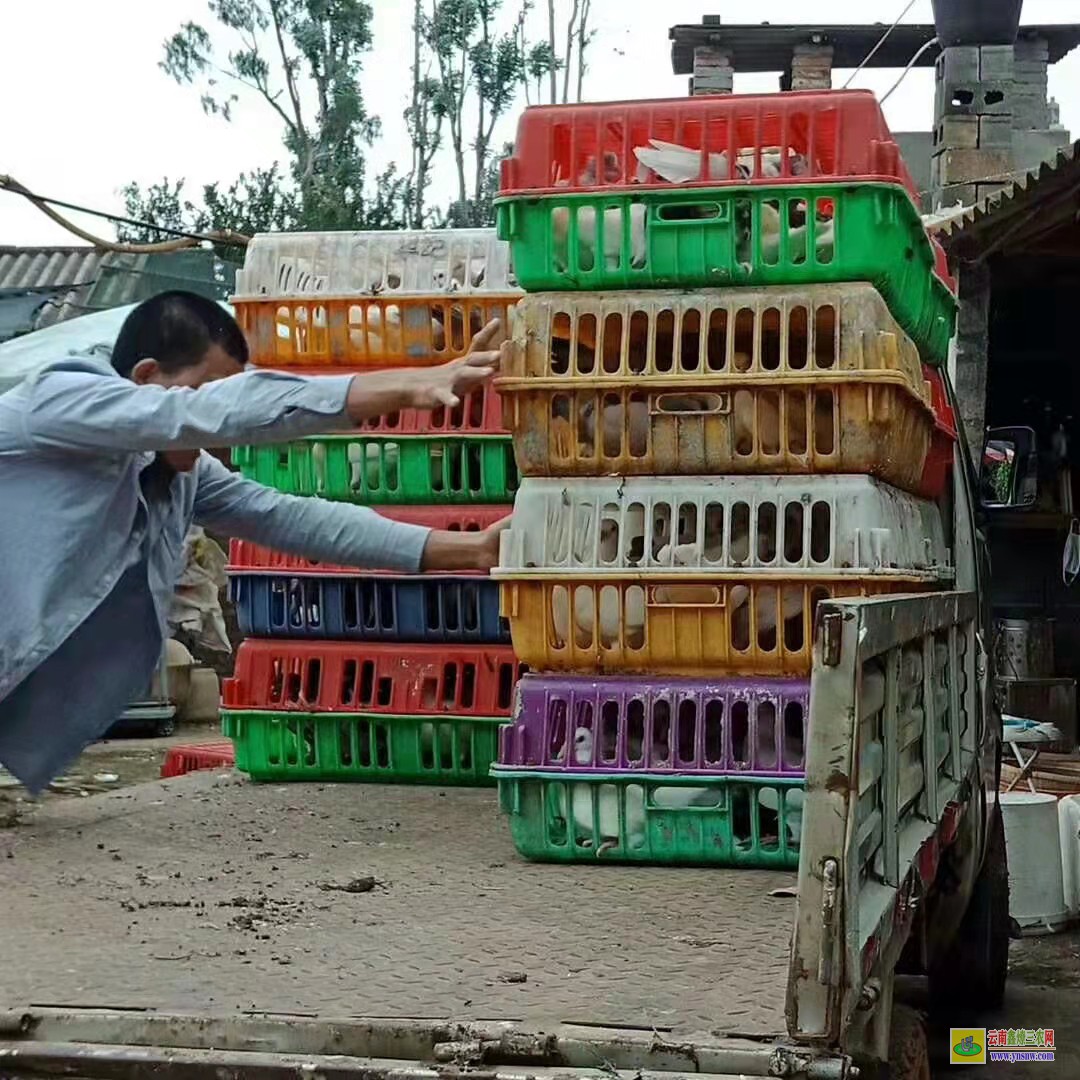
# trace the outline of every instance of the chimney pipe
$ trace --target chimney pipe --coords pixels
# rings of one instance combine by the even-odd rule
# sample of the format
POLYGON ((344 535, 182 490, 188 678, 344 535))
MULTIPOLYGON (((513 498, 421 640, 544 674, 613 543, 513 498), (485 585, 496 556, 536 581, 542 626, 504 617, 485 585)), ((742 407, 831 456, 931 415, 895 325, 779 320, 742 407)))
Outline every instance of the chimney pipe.
POLYGON ((957 46, 1010 45, 1015 43, 1018 31, 1023 0, 933 0, 933 11, 937 35, 942 49, 957 46))

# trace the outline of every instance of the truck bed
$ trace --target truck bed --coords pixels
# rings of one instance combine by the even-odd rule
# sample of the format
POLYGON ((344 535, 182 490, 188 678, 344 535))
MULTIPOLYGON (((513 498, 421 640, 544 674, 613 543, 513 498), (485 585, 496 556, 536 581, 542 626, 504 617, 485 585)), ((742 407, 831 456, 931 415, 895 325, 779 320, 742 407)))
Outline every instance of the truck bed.
POLYGON ((795 883, 794 875, 774 872, 528 864, 516 856, 494 792, 355 785, 256 786, 235 775, 203 774, 78 800, 53 800, 40 807, 29 825, 0 834, 0 864, 4 877, 0 948, 5 974, 0 1006, 152 1007, 175 1012, 247 1010, 378 1017, 516 1021, 534 1031, 559 1023, 644 1028, 668 1035, 767 1038, 783 1035, 788 948, 796 901, 769 894, 795 883), (378 882, 370 892, 340 891, 370 875, 378 882))

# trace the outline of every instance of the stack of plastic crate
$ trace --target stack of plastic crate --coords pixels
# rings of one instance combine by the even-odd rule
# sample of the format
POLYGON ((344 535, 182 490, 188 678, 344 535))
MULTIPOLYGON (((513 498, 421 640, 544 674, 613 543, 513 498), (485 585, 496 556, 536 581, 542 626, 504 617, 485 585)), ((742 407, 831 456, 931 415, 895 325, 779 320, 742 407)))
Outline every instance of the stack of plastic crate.
POLYGON ((872 94, 842 91, 530 109, 520 122, 514 156, 505 163, 497 217, 526 295, 516 310, 511 363, 498 383, 523 479, 497 572, 517 654, 535 673, 522 680, 513 722, 502 731, 496 774, 517 847, 526 857, 792 867, 798 863, 814 612, 820 599, 935 589, 952 577, 948 531, 939 505, 953 448, 941 381, 922 367, 943 362, 956 315, 940 252, 923 229, 910 180, 872 94))
MULTIPOLYGON (((223 688, 223 729, 235 742, 237 766, 259 780, 347 780, 488 784, 499 724, 509 716, 518 668, 498 606, 497 585, 486 576, 464 573, 404 575, 320 564, 234 540, 230 554, 231 590, 243 634, 234 676, 223 688)), ((448 232, 263 235, 251 243, 233 302, 256 364, 317 374, 439 364, 466 354, 474 334, 491 318, 506 319, 519 294, 511 276, 508 249, 490 229, 448 232)), ((518 482, 510 439, 503 426, 498 396, 490 389, 467 396, 457 408, 386 415, 354 434, 311 438, 278 445, 239 448, 233 459, 245 475, 284 492, 369 505, 396 520, 445 529, 480 530, 507 515, 518 482)))

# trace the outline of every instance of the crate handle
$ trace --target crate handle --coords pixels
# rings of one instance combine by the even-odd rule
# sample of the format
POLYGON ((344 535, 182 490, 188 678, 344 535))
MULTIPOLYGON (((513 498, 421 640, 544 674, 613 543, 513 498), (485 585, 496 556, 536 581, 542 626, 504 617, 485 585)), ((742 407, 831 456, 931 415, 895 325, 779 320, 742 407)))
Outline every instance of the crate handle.
POLYGON ((519 224, 518 205, 514 202, 509 202, 500 205, 497 209, 496 235, 500 241, 509 241, 517 239, 519 224))
POLYGON ((673 393, 657 395, 653 400, 652 415, 692 416, 709 415, 728 415, 731 411, 731 400, 730 393, 725 391, 720 393, 684 394, 673 393), (700 403, 699 407, 686 408, 679 405, 680 402, 700 403))
POLYGON ((731 213, 730 202, 703 201, 701 202, 683 202, 663 203, 656 207, 656 222, 665 226, 676 226, 699 225, 703 222, 729 222, 731 213))
POLYGON ((717 586, 694 584, 673 584, 661 586, 653 585, 648 588, 648 606, 677 608, 686 607, 712 607, 725 608, 727 603, 727 593, 726 586, 717 586))

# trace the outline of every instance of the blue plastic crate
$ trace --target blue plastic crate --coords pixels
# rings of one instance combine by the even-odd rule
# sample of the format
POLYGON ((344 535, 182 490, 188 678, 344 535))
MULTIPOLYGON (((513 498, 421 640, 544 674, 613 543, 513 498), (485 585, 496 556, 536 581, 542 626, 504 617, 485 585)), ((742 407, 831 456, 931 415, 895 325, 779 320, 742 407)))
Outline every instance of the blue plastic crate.
POLYGON ((498 584, 487 577, 455 575, 416 575, 294 576, 274 574, 241 574, 230 577, 230 593, 243 635, 254 637, 380 641, 384 642, 510 644, 509 623, 500 617, 498 584))

